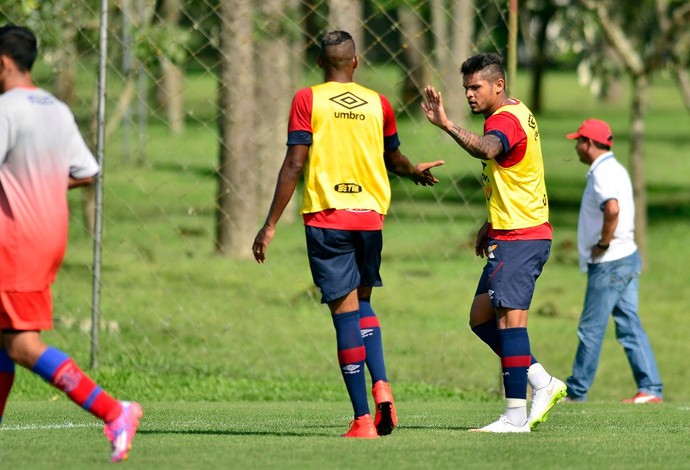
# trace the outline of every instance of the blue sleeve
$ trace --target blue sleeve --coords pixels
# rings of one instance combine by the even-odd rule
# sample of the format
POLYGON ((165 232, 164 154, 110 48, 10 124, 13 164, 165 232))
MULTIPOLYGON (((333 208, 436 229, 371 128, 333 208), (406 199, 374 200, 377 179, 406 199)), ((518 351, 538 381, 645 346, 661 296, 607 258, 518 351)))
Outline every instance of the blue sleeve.
POLYGON ((496 130, 491 130, 486 133, 486 135, 493 135, 497 137, 498 137, 501 142, 503 148, 503 152, 504 154, 508 152, 510 148, 510 144, 508 139, 505 134, 500 131, 496 130))
POLYGON ((392 151, 397 149, 400 145, 400 143, 399 138, 397 133, 395 133, 389 136, 384 136, 384 149, 386 150, 390 150, 392 151))
POLYGON ((288 146, 293 145, 301 145, 312 146, 312 134, 307 131, 301 130, 299 131, 292 131, 288 133, 288 137, 287 144, 288 146))

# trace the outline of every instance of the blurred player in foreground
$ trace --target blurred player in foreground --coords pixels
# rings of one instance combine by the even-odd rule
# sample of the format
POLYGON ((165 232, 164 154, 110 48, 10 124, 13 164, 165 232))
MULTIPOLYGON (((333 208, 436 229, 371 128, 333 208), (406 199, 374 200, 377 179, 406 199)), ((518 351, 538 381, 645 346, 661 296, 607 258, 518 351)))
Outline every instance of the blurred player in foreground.
POLYGON ((138 403, 119 401, 111 397, 89 378, 67 354, 42 342, 40 332, 52 328, 52 301, 50 287, 62 262, 67 243, 68 209, 66 194, 68 188, 91 184, 99 170, 98 164, 87 147, 67 106, 50 94, 34 85, 31 70, 37 55, 37 41, 33 33, 24 27, 9 25, 0 28, 0 153, 0 331, 0 422, 14 379, 15 363, 35 373, 66 394, 69 398, 105 423, 104 431, 112 445, 111 460, 115 462, 125 459, 142 414, 138 403))

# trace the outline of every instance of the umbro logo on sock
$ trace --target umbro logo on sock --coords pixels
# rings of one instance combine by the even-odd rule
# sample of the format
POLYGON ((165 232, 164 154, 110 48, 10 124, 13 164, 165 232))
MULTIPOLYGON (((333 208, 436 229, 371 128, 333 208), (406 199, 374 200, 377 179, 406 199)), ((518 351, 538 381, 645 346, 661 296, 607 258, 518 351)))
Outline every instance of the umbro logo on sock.
POLYGON ((360 372, 360 366, 356 364, 349 364, 342 367, 342 369, 344 374, 355 374, 360 372))

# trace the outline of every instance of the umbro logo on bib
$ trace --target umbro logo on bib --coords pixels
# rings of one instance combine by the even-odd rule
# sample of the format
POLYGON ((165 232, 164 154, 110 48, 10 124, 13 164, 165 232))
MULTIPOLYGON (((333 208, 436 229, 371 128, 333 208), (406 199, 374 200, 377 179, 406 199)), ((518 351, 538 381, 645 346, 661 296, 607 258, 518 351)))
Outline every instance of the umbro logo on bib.
POLYGON ((364 105, 368 103, 367 101, 357 96, 350 92, 347 92, 330 98, 330 100, 346 108, 346 109, 351 110, 364 105))

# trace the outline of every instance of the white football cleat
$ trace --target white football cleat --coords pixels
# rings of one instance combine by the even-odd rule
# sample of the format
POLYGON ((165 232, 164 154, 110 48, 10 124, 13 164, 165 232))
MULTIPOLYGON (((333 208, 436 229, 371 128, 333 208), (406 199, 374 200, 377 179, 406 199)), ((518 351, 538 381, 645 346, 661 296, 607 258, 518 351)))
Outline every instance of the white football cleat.
POLYGON ((470 429, 471 432, 501 433, 519 433, 530 432, 529 421, 525 421, 524 425, 518 426, 508 422, 506 415, 501 415, 499 419, 495 422, 488 425, 484 427, 476 429, 470 429))
POLYGON ((528 417, 529 426, 533 429, 538 425, 546 421, 549 413, 554 405, 566 397, 567 393, 567 387, 565 383, 553 376, 548 385, 538 390, 533 390, 529 416, 528 417))

